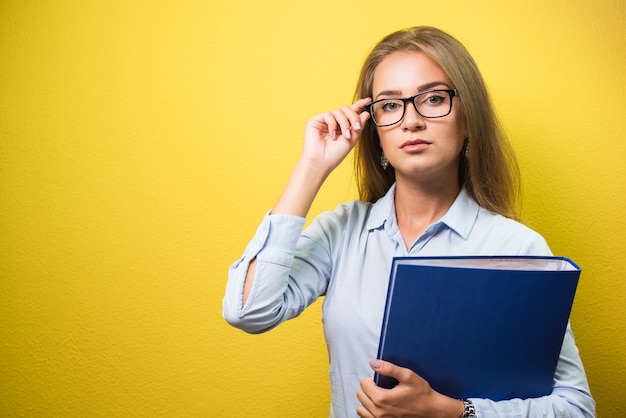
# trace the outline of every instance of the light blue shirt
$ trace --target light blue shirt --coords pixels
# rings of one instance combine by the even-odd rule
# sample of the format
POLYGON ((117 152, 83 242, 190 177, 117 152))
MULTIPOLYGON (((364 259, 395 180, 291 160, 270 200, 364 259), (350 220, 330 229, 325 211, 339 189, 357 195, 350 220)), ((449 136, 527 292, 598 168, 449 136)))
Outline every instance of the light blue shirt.
MULTIPOLYGON (((374 204, 355 201, 340 205, 333 211, 320 214, 303 233, 305 219, 286 215, 266 215, 242 257, 231 266, 223 304, 223 316, 230 324, 251 333, 265 332, 286 320, 296 317, 319 297, 324 295, 323 310, 324 333, 330 357, 331 417, 355 417, 358 404, 356 395, 361 378, 373 376, 367 360, 376 358, 392 257, 399 256, 497 255, 552 255, 548 245, 540 235, 520 223, 488 211, 478 205, 464 188, 446 214, 437 222, 429 226, 419 238, 407 249, 397 224, 394 203, 395 184, 384 197, 374 204), (242 307, 244 281, 250 261, 257 257, 256 276, 246 304, 242 307)), ((478 417, 562 417, 595 416, 595 406, 569 324, 558 363, 552 395, 540 398, 494 402, 486 399, 473 399, 478 417)))

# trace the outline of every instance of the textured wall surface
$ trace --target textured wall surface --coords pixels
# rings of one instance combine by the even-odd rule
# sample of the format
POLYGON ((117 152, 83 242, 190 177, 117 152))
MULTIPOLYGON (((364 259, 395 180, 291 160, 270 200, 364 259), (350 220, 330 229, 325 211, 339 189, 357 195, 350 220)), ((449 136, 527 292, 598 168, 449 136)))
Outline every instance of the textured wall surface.
MULTIPOLYGON (((443 28, 462 40, 478 61, 520 160, 525 188, 524 218, 547 239, 555 254, 570 256, 584 268, 571 319, 601 417, 626 416, 622 390, 626 387, 626 281, 622 263, 626 258, 626 145, 626 49, 625 8, 622 0, 501 2, 494 0, 432 2, 320 1, 313 3, 286 1, 25 1, 0 1, 0 415, 15 417, 48 416, 91 416, 306 417, 325 416, 328 409, 327 356, 322 333, 319 300, 300 317, 264 335, 250 336, 229 327, 221 318, 221 303, 228 265, 238 258, 265 212, 276 200, 300 151, 305 121, 313 115, 350 102, 360 65, 369 48, 387 32, 423 23, 443 28)), ((314 205, 312 216, 356 196, 350 164, 344 164, 331 176, 314 205)))

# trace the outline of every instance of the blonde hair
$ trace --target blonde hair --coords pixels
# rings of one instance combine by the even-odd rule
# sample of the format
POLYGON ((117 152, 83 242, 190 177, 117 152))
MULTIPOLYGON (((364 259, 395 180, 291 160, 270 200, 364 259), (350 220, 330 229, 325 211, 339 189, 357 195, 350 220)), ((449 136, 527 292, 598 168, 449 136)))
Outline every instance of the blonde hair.
MULTIPOLYGON (((458 40, 436 28, 420 26, 394 32, 381 40, 369 54, 362 68, 355 94, 355 99, 371 97, 374 74, 378 65, 390 54, 399 51, 415 51, 423 53, 439 65, 447 75, 459 94, 466 123, 468 138, 460 159, 459 182, 482 207, 513 219, 518 219, 518 208, 521 191, 519 170, 513 150, 503 131, 492 105, 485 83, 475 62, 466 49, 458 40), (468 146, 467 158, 465 151, 468 146)), ((376 128, 369 120, 363 130, 355 148, 355 176, 361 200, 373 203, 387 192, 395 180, 393 167, 384 170, 380 163, 382 152, 376 128)))

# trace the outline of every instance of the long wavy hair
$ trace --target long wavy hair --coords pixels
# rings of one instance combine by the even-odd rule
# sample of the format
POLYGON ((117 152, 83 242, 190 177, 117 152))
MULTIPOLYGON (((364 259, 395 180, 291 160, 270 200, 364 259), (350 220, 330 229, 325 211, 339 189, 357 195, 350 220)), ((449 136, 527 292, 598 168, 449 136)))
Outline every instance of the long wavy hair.
MULTIPOLYGON (((394 32, 381 40, 369 54, 362 68, 355 94, 355 99, 372 97, 373 78, 377 66, 390 54, 400 51, 414 51, 423 53, 439 65, 447 75, 459 93, 465 117, 468 137, 460 157, 459 182, 483 208, 513 219, 519 219, 518 215, 521 190, 519 169, 515 155, 494 110, 483 78, 474 60, 464 46, 452 36, 434 27, 420 26, 394 32)), ((360 200, 373 203, 384 195, 395 181, 395 170, 390 166, 385 171, 380 165, 382 150, 376 127, 370 120, 366 123, 355 148, 355 174, 360 200)))

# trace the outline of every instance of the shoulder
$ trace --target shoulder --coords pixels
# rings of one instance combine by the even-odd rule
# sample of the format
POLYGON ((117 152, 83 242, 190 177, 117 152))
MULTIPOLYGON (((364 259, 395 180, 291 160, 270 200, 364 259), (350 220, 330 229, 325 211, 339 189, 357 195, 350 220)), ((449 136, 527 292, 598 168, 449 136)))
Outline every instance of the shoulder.
POLYGON ((342 241, 351 239, 351 237, 358 236, 370 229, 369 227, 372 209, 375 205, 370 203, 355 200, 338 205, 334 210, 320 213, 311 223, 306 229, 303 234, 305 238, 311 239, 325 246, 342 241))
POLYGON ((545 239, 541 234, 520 222, 489 211, 483 208, 480 208, 477 215, 474 232, 495 246, 493 248, 505 248, 521 255, 551 255, 551 252, 545 239))
POLYGON ((313 221, 308 229, 315 227, 327 229, 330 228, 337 228, 344 229, 347 227, 362 224, 367 220, 373 204, 356 200, 352 201, 340 204, 333 210, 320 213, 313 221))

